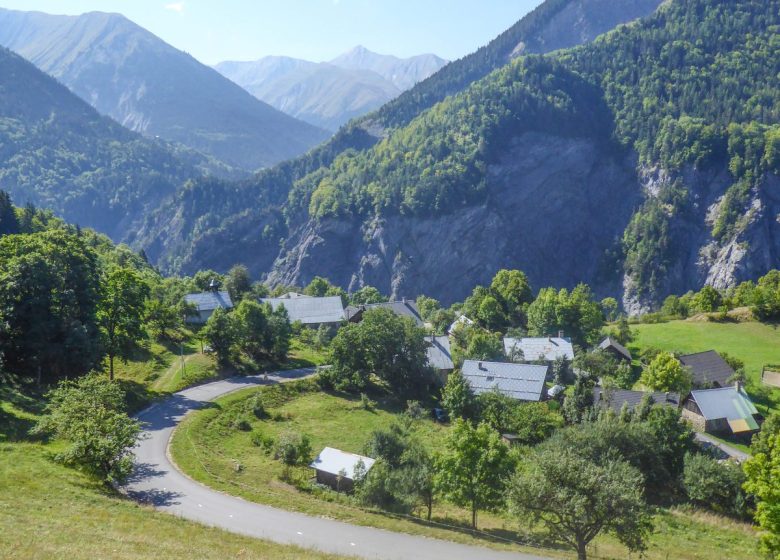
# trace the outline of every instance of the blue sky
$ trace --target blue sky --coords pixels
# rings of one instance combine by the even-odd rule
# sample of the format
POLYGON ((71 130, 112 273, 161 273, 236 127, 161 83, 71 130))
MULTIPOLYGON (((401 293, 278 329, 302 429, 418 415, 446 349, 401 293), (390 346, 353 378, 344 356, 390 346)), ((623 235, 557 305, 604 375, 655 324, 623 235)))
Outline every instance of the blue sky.
POLYGON ((120 12, 174 46, 191 54, 203 62, 213 64, 222 60, 251 60, 267 55, 285 55, 317 61, 330 59, 359 44, 377 52, 402 56, 431 52, 448 59, 458 58, 483 45, 539 4, 540 0, 73 0, 0 0, 0 7, 23 10, 35 10, 59 14, 77 14, 89 11, 120 12))

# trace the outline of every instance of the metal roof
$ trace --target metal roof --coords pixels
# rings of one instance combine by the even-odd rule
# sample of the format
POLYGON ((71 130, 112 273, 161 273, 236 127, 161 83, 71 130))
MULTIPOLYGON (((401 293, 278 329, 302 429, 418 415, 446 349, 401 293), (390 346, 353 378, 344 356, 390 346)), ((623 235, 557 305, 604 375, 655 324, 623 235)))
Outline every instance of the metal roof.
POLYGON ((524 361, 553 361, 560 357, 564 357, 569 360, 574 360, 574 352, 570 340, 563 338, 556 337, 536 338, 522 338, 520 339, 508 337, 503 339, 505 352, 506 356, 511 358, 516 348, 522 351, 524 361))
POLYGON ((264 303, 270 303, 275 310, 282 304, 286 308, 290 322, 299 321, 304 324, 337 323, 344 319, 344 310, 342 301, 340 296, 329 296, 327 297, 300 297, 264 298, 260 300, 264 303))
POLYGON ((738 425, 743 423, 737 421, 742 420, 752 430, 758 429, 758 425, 753 415, 758 413, 756 408, 744 390, 733 387, 727 387, 692 391, 691 396, 695 401, 705 420, 726 419, 731 424, 738 425))
POLYGON ((463 375, 470 385, 475 394, 485 393, 497 388, 503 394, 519 400, 537 401, 541 399, 548 369, 548 365, 538 365, 466 360, 461 369, 463 375))
POLYGON ((608 406, 618 412, 622 409, 624 403, 628 403, 629 408, 633 408, 640 404, 646 395, 650 395, 654 404, 677 407, 679 403, 679 395, 676 393, 654 392, 647 392, 628 390, 615 388, 606 391, 601 387, 594 387, 594 404, 597 406, 608 406))
POLYGON ((415 301, 411 300, 396 301, 360 305, 356 306, 350 306, 346 308, 346 317, 348 320, 358 314, 368 310, 381 308, 388 309, 400 316, 413 318, 417 326, 425 325, 415 301))
POLYGON ((450 370, 454 369, 451 353, 450 342, 448 336, 434 336, 425 338, 429 345, 427 352, 428 364, 435 369, 440 370, 450 370))
POLYGON ((317 470, 336 475, 342 474, 347 479, 354 480, 355 473, 354 472, 356 464, 362 460, 365 468, 365 472, 368 472, 375 463, 375 459, 355 454, 342 451, 334 448, 326 447, 320 453, 308 466, 317 470))
POLYGON ((189 294, 185 295, 185 301, 189 304, 195 305, 198 311, 212 311, 218 308, 230 309, 234 306, 227 291, 210 291, 208 292, 189 294))
POLYGON ((600 343, 598 348, 602 350, 606 350, 610 348, 614 349, 621 355, 631 362, 632 358, 630 351, 621 344, 615 340, 610 337, 607 337, 600 343))
POLYGON ((451 335, 454 334, 455 330, 461 325, 469 326, 474 324, 474 321, 469 318, 463 314, 462 314, 452 322, 447 332, 451 335))
POLYGON ((731 377, 736 373, 723 358, 714 350, 709 351, 679 356, 679 360, 684 366, 690 368, 693 377, 694 386, 700 387, 713 386, 724 387, 729 385, 731 377))

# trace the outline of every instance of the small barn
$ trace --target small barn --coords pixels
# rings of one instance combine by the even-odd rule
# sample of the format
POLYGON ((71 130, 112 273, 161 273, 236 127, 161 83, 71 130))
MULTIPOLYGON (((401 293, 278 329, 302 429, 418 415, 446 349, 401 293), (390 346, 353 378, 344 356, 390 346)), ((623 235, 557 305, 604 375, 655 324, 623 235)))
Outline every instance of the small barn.
POLYGON ((525 401, 541 401, 547 397, 545 380, 549 367, 545 365, 538 365, 467 360, 463 364, 461 371, 473 392, 477 395, 497 389, 501 393, 514 399, 525 401))
POLYGON ((319 484, 327 485, 338 491, 347 492, 353 489, 357 471, 362 470, 363 476, 371 469, 375 462, 372 458, 346 452, 326 446, 308 467, 316 470, 316 479, 319 484))
POLYGON ((688 368, 692 375, 693 379, 693 386, 701 389, 726 387, 730 385, 731 380, 735 373, 729 364, 715 350, 711 350, 703 352, 678 356, 678 359, 684 367, 688 368))
POLYGON ((562 337, 528 338, 517 338, 505 337, 503 340, 505 355, 510 359, 518 361, 533 362, 543 361, 552 362, 559 358, 564 358, 570 361, 574 359, 574 351, 570 339, 562 337))
POLYGON ((451 324, 448 329, 448 333, 450 336, 454 335, 458 328, 462 327, 468 327, 474 325, 474 321, 465 315, 461 314, 451 324))
POLYGON ((291 324, 297 321, 306 326, 316 328, 321 325, 336 326, 340 325, 345 317, 343 303, 340 296, 314 297, 291 292, 281 297, 273 298, 263 298, 260 302, 270 304, 275 310, 282 306, 286 309, 291 324))
POLYGON ((219 286, 213 279, 209 286, 209 290, 205 292, 189 294, 185 295, 185 302, 192 307, 194 312, 187 314, 185 321, 191 324, 205 324, 216 309, 220 308, 225 309, 229 309, 233 308, 233 303, 228 292, 219 290, 219 286))
POLYGON ((628 362, 632 362, 632 356, 629 350, 611 337, 606 337, 599 345, 597 348, 613 356, 615 359, 628 362))
POLYGON ((693 424, 697 430, 715 434, 750 435, 759 429, 760 416, 754 404, 739 384, 734 386, 710 389, 694 390, 683 402, 682 416, 693 424))

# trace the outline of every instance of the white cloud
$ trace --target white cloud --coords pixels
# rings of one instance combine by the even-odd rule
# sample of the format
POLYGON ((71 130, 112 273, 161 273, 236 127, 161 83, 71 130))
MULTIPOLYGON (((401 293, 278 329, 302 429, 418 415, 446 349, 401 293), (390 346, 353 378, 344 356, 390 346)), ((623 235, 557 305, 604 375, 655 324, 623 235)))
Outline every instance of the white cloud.
POLYGON ((166 10, 173 11, 178 13, 182 13, 184 11, 184 7, 185 7, 184 1, 179 1, 177 2, 169 3, 164 6, 166 10))

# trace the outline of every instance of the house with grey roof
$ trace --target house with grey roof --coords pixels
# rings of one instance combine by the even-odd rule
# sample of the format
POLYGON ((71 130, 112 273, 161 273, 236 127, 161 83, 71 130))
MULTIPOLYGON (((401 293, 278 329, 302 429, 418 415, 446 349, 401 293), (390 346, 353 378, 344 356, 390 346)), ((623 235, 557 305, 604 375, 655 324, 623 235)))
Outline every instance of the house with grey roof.
POLYGON ((749 435, 759 429, 759 422, 761 418, 755 406, 741 385, 738 383, 733 386, 709 389, 693 390, 683 403, 682 415, 693 424, 697 430, 715 434, 749 435))
POLYGON ((270 304, 276 311, 281 305, 285 307, 291 323, 298 321, 304 325, 315 328, 321 325, 339 325, 345 318, 343 303, 340 296, 315 297, 298 294, 286 294, 285 296, 274 298, 261 298, 261 302, 270 304))
POLYGON ((727 387, 731 384, 731 380, 735 372, 727 362, 714 350, 678 356, 678 359, 685 368, 689 369, 693 378, 693 386, 697 388, 727 387))
POLYGON ((653 392, 647 392, 613 388, 606 389, 602 387, 598 386, 593 389, 594 401, 594 407, 609 408, 616 412, 620 412, 625 404, 632 410, 641 403, 646 396, 649 396, 652 404, 657 405, 668 406, 677 408, 680 403, 680 398, 677 393, 653 392))
POLYGON ((632 356, 629 350, 614 339, 608 336, 599 344, 598 349, 608 353, 617 359, 629 362, 632 362, 632 356))
POLYGON ((427 355, 427 360, 428 364, 434 371, 438 382, 443 385, 454 368, 452 357, 449 337, 445 336, 427 336, 425 339, 428 344, 427 355))
POLYGON ((233 303, 227 291, 219 291, 217 284, 213 279, 207 292, 188 294, 184 297, 186 304, 192 308, 192 312, 188 313, 185 318, 186 322, 192 324, 205 324, 214 311, 219 308, 226 309, 233 309, 233 303))
POLYGON ((355 480, 361 470, 363 476, 373 467, 375 460, 371 458, 343 451, 326 446, 311 463, 309 467, 315 469, 317 482, 329 486, 338 491, 350 491, 354 486, 355 480))
POLYGON ((465 360, 460 370, 473 391, 477 395, 497 389, 501 393, 514 399, 526 401, 539 401, 546 398, 546 391, 545 380, 549 367, 548 365, 539 365, 481 361, 475 360, 465 360))
POLYGON ((424 323, 417 306, 416 301, 404 299, 399 301, 386 302, 353 306, 348 306, 345 311, 345 315, 347 320, 354 323, 360 322, 364 313, 369 310, 374 309, 388 309, 399 316, 411 318, 417 326, 422 327, 424 323))
POLYGON ((461 314, 452 322, 448 329, 448 335, 454 335, 458 328, 464 327, 468 327, 474 325, 474 321, 465 315, 461 314))
POLYGON ((559 358, 565 358, 570 361, 574 359, 574 351, 570 339, 561 337, 527 338, 518 338, 506 337, 503 339, 505 355, 510 359, 514 361, 533 362, 543 361, 552 362, 559 358))

